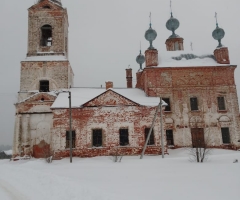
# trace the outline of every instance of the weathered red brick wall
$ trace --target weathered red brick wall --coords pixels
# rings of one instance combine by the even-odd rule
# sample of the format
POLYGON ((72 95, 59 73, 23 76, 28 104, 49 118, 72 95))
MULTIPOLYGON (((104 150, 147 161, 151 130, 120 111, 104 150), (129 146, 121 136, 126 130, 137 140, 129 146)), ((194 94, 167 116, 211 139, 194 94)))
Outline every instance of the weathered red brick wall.
MULTIPOLYGON (((116 107, 111 106, 105 107, 106 106, 88 107, 72 109, 72 128, 76 133, 76 148, 74 151, 74 155, 84 157, 88 157, 100 155, 111 155, 114 151, 117 148, 121 155, 137 155, 141 152, 145 142, 144 132, 146 127, 150 127, 155 113, 155 107, 133 106, 115 106, 116 107), (92 129, 102 129, 103 133, 103 147, 99 148, 92 148, 92 129), (119 147, 119 128, 128 128, 129 134, 129 146, 119 147)), ((53 111, 54 115, 53 120, 53 127, 52 131, 53 137, 53 148, 57 157, 64 157, 69 155, 69 149, 65 150, 66 142, 66 132, 69 128, 69 114, 68 109, 58 109, 53 111)), ((161 152, 160 145, 160 128, 159 115, 154 128, 155 145, 147 148, 147 154, 158 154, 161 152)), ((167 149, 165 149, 166 153, 167 149)))
MULTIPOLYGON (((68 61, 25 61, 21 63, 21 68, 20 87, 20 91, 38 91, 39 89, 39 84, 40 80, 49 80, 49 91, 56 90, 63 88, 67 88, 66 89, 73 85, 73 72, 71 67, 68 61)), ((19 101, 21 101, 25 99, 31 95, 31 93, 19 93, 19 101)))
POLYGON ((191 128, 195 127, 197 121, 197 128, 203 128, 207 132, 211 132, 211 146, 216 147, 228 147, 230 146, 235 148, 240 145, 237 141, 240 139, 240 130, 239 107, 234 76, 234 71, 237 66, 218 66, 214 67, 180 67, 158 68, 145 68, 138 80, 137 86, 143 89, 150 96, 160 96, 164 98, 170 98, 171 110, 170 112, 165 112, 165 123, 166 129, 173 129, 174 141, 175 145, 180 147, 191 145, 191 128), (221 128, 223 127, 229 127, 230 130, 231 144, 225 146, 222 141, 221 128), (226 106, 226 110, 222 111, 218 111, 218 106, 217 97, 220 96, 224 97, 226 106), (191 111, 190 106, 190 97, 197 97, 198 101, 198 111, 191 111))
POLYGON ((145 51, 145 61, 146 67, 149 67, 158 66, 158 50, 156 49, 149 49, 145 51))
POLYGON ((183 43, 183 38, 170 38, 168 39, 167 39, 165 43, 166 45, 167 51, 173 51, 184 50, 183 43))
POLYGON ((228 49, 227 47, 223 47, 221 48, 215 49, 214 51, 214 55, 216 59, 216 61, 220 64, 230 64, 229 55, 228 49))

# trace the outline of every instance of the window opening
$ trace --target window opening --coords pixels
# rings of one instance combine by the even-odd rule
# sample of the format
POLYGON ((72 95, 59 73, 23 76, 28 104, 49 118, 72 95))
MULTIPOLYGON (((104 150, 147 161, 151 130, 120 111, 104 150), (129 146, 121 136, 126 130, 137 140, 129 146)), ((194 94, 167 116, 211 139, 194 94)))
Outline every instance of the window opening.
MULTIPOLYGON (((148 141, 147 145, 154 145, 155 144, 154 139, 154 132, 152 128, 152 131, 150 135, 150 137, 148 141)), ((150 128, 145 128, 145 142, 147 139, 147 137, 150 130, 150 128)))
POLYGON ((190 98, 190 102, 191 108, 192 111, 197 110, 198 110, 198 102, 196 97, 192 97, 194 98, 190 98))
POLYGON ((173 131, 174 130, 166 130, 167 144, 168 145, 174 145, 173 131))
POLYGON ((165 111, 171 111, 170 98, 162 98, 163 102, 164 101, 168 104, 165 108, 165 111))
POLYGON ((41 46, 52 46, 52 27, 49 25, 45 25, 41 27, 42 36, 41 39, 41 46))
MULTIPOLYGON (((70 148, 70 131, 66 131, 66 148, 70 148)), ((72 148, 75 148, 76 135, 74 129, 72 132, 72 148)))
POLYGON ((229 144, 230 143, 230 139, 229 128, 221 128, 222 136, 223 144, 229 144))
POLYGON ((120 146, 124 146, 129 145, 129 139, 128 135, 129 137, 128 130, 129 129, 121 129, 119 130, 120 134, 120 146))
POLYGON ((102 129, 94 129, 92 135, 92 139, 93 137, 92 142, 92 146, 95 147, 101 147, 102 145, 102 129))
POLYGON ((218 110, 226 110, 225 106, 225 102, 224 97, 217 97, 218 103, 218 110))
POLYGON ((51 9, 50 6, 43 6, 44 9, 51 9))
POLYGON ((40 86, 39 91, 42 92, 49 92, 49 81, 47 80, 41 80, 40 82, 40 86))

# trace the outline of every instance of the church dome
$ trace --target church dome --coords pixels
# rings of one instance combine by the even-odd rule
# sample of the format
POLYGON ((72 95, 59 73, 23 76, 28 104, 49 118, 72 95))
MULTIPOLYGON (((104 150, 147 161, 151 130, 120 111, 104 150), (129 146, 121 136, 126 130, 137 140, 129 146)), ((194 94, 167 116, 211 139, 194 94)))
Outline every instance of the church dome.
POLYGON ((175 38, 179 37, 179 36, 175 34, 175 29, 176 31, 179 27, 180 23, 178 20, 179 19, 174 18, 171 13, 171 17, 166 23, 166 28, 171 31, 172 31, 172 35, 168 38, 175 38))
POLYGON ((139 64, 143 64, 145 62, 145 58, 144 55, 141 54, 141 50, 140 53, 136 58, 136 62, 139 64))
POLYGON ((152 42, 156 39, 157 35, 157 33, 153 28, 152 30, 151 23, 149 28, 145 33, 145 39, 150 42, 150 47, 147 49, 154 49, 153 45, 152 47, 152 42))
POLYGON ((138 56, 136 58, 136 62, 140 65, 140 69, 142 69, 142 65, 145 61, 145 56, 141 54, 141 49, 140 52, 138 56))
POLYGON ((225 33, 224 29, 218 27, 218 23, 216 29, 212 32, 212 36, 214 39, 219 41, 219 43, 218 47, 222 47, 221 40, 222 39, 224 38, 225 34, 225 33))

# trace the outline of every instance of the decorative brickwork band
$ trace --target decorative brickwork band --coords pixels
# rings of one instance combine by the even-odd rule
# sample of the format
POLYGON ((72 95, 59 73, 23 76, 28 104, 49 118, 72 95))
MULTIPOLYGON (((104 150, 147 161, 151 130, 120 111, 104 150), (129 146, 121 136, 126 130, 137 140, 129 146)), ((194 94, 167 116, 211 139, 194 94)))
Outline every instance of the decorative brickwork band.
POLYGON ((227 47, 223 47, 221 48, 215 49, 214 51, 214 55, 216 59, 217 63, 222 64, 230 64, 229 55, 228 49, 227 47))
POLYGON ((168 39, 167 39, 165 43, 166 45, 167 51, 179 51, 184 50, 183 44, 183 40, 185 39, 181 38, 170 38, 168 39))
POLYGON ((113 82, 111 81, 106 81, 106 90, 110 89, 108 88, 113 88, 113 82))
POLYGON ((158 66, 158 51, 155 49, 149 49, 145 51, 146 67, 149 67, 158 66))
POLYGON ((127 84, 127 88, 132 88, 132 70, 133 69, 130 68, 126 69, 126 76, 127 84))

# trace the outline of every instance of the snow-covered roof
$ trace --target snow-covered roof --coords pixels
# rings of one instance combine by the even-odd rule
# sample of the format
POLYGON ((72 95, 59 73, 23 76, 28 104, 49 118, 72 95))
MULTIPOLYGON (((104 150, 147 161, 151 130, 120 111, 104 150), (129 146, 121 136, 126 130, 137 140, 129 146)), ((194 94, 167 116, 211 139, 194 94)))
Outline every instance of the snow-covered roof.
POLYGON ((207 53, 192 51, 166 51, 162 52, 159 52, 159 63, 158 67, 195 67, 200 66, 198 67, 205 66, 226 66, 226 64, 218 64, 215 59, 214 55, 211 53, 207 53))
MULTIPOLYGON (((135 88, 112 88, 108 89, 111 90, 127 98, 132 101, 144 106, 156 106, 158 105, 160 100, 159 97, 150 97, 146 96, 145 92, 139 89, 135 88)), ((91 100, 105 92, 106 92, 106 88, 72 88, 70 89, 71 93, 71 100, 72 98, 71 106, 76 108, 80 107, 87 102, 91 100)), ((51 108, 68 108, 69 104, 68 93, 64 92, 66 93, 60 93, 57 98, 53 104, 51 108)), ((166 105, 168 104, 163 104, 166 105)))
MULTIPOLYGON (((36 93, 30 96, 25 99, 23 99, 23 100, 18 102, 17 104, 23 103, 24 102, 32 98, 33 97, 38 95, 39 94, 41 93, 37 90, 32 90, 34 91, 29 91, 26 93, 36 93)), ((58 91, 53 91, 49 92, 46 92, 46 94, 56 97, 58 95, 55 93, 58 93, 58 91)))
POLYGON ((43 55, 39 56, 32 56, 26 57, 24 61, 67 61, 67 58, 65 56, 61 55, 43 55))

